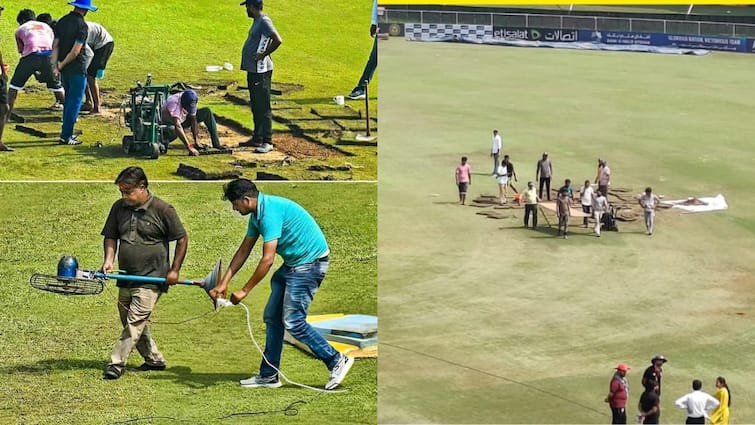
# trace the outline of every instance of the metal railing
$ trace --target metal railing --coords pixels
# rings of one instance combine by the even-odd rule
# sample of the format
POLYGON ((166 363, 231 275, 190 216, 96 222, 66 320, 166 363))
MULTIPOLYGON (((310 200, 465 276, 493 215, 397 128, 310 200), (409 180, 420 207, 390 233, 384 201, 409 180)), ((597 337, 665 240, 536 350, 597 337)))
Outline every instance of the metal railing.
POLYGON ((755 25, 747 24, 678 20, 635 18, 584 16, 571 16, 536 14, 460 12, 411 10, 398 10, 386 8, 379 18, 379 22, 392 23, 423 23, 446 24, 490 25, 498 27, 522 27, 608 31, 649 32, 675 34, 742 37, 755 38, 755 25))

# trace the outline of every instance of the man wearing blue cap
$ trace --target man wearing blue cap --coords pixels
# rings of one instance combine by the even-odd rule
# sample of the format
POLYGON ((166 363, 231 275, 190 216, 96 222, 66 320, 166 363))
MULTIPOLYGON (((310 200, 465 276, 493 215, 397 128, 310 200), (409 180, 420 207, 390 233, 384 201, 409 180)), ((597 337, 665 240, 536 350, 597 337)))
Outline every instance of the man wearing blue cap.
POLYGON ((59 74, 65 93, 65 99, 63 107, 63 121, 59 143, 69 145, 76 145, 81 144, 74 132, 74 125, 77 120, 87 84, 86 70, 91 58, 84 47, 88 37, 88 28, 84 18, 89 11, 95 12, 98 8, 92 4, 91 0, 75 0, 67 4, 74 6, 74 10, 59 20, 54 29, 55 37, 53 45, 52 61, 55 75, 59 74))
POLYGON ((193 90, 189 89, 169 96, 163 104, 161 110, 162 123, 171 125, 164 134, 166 147, 169 142, 177 138, 181 140, 191 156, 200 155, 196 147, 205 148, 198 143, 199 136, 198 127, 199 122, 204 123, 207 128, 210 135, 213 148, 222 149, 218 136, 216 122, 214 116, 209 107, 204 107, 197 110, 198 94, 193 90), (189 142, 184 129, 191 128, 194 144, 189 142))
POLYGON ((247 16, 253 19, 253 24, 248 33, 248 37, 242 49, 242 56, 241 69, 247 72, 247 81, 250 94, 252 112, 254 124, 254 134, 252 140, 252 145, 257 146, 257 152, 264 153, 273 150, 272 136, 271 82, 273 69, 273 63, 270 56, 281 44, 282 40, 269 16, 262 12, 263 6, 262 0, 246 0, 239 5, 246 6, 247 16))

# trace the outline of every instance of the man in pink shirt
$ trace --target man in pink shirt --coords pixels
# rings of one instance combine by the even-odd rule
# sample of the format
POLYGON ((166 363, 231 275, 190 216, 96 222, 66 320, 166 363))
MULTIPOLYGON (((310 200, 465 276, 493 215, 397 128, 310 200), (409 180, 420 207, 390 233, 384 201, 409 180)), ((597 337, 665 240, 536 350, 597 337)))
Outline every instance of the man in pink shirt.
POLYGON ((459 197, 461 205, 465 205, 465 200, 468 187, 471 185, 471 170, 470 166, 467 162, 467 157, 463 156, 461 159, 461 164, 456 167, 455 175, 455 179, 459 192, 459 197))
POLYGON ((37 21, 34 11, 28 9, 24 9, 19 12, 17 19, 19 26, 15 33, 16 42, 21 58, 9 85, 9 94, 8 98, 9 108, 9 115, 12 111, 18 92, 23 90, 26 83, 31 76, 37 74, 40 82, 46 83, 48 89, 54 93, 57 102, 64 103, 64 90, 53 74, 51 58, 54 35, 53 31, 47 24, 37 21))
POLYGON ((162 123, 173 126, 164 134, 166 147, 169 142, 177 138, 181 140, 191 156, 199 155, 197 148, 206 148, 198 143, 199 136, 198 127, 198 122, 203 122, 206 126, 210 135, 213 147, 219 149, 223 148, 218 137, 216 121, 209 107, 204 107, 197 110, 198 94, 193 90, 189 89, 169 96, 163 104, 161 110, 162 123), (190 143, 184 131, 187 128, 191 128, 194 144, 190 143))

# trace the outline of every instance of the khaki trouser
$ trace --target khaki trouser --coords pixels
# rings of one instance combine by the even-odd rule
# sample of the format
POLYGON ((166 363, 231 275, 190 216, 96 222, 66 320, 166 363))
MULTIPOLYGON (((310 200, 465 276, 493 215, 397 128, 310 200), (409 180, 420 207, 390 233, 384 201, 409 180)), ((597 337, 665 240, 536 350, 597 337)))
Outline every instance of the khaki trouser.
POLYGON ((151 336, 148 324, 148 320, 161 294, 158 290, 147 288, 119 288, 118 301, 119 316, 124 329, 111 354, 111 365, 124 367, 131 352, 135 346, 147 364, 164 364, 164 359, 151 336))

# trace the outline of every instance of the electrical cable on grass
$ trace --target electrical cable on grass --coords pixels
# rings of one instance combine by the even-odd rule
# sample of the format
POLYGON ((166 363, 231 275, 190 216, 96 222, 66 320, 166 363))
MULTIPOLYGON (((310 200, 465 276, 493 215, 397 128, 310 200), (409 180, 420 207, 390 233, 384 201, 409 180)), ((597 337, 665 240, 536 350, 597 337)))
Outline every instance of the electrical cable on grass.
POLYGON ((389 346, 395 348, 410 352, 458 367, 503 380, 543 393, 552 397, 557 398, 568 403, 603 416, 605 415, 605 413, 560 395, 537 387, 529 384, 479 369, 429 354, 408 348, 384 342, 381 342, 381 345, 389 346))
POLYGON ((348 392, 348 390, 329 390, 318 388, 295 382, 287 378, 283 372, 269 362, 264 353, 264 352, 254 338, 252 330, 249 309, 244 303, 237 304, 244 308, 246 316, 247 328, 251 339, 255 346, 262 356, 265 362, 276 371, 283 380, 290 384, 322 393, 337 393, 348 392))
POLYGON ((298 404, 308 404, 313 402, 325 394, 325 392, 321 392, 308 400, 298 400, 291 403, 283 409, 275 410, 262 411, 240 412, 230 414, 216 418, 220 420, 228 419, 233 417, 252 416, 258 416, 277 413, 282 413, 286 416, 296 416, 299 414, 298 404))
MULTIPOLYGON (((252 416, 258 416, 278 413, 282 413, 286 416, 296 416, 300 413, 298 405, 310 404, 322 396, 327 393, 339 393, 348 392, 348 390, 328 390, 314 387, 299 383, 289 379, 282 371, 270 363, 266 356, 254 337, 252 329, 249 309, 245 304, 239 303, 245 311, 245 315, 248 332, 251 340, 267 364, 275 370, 283 380, 292 385, 318 392, 318 394, 306 400, 299 399, 289 404, 282 409, 244 412, 237 412, 216 418, 222 420, 235 417, 252 416)), ((189 420, 180 419, 173 417, 161 417, 153 416, 151 417, 137 418, 111 423, 106 425, 113 425, 133 423, 145 420, 158 419, 167 419, 182 422, 186 422, 189 420)), ((148 319, 149 323, 172 324, 181 324, 207 316, 209 314, 216 313, 216 311, 211 311, 201 315, 177 322, 154 322, 148 319)), ((117 303, 130 312, 130 309, 118 300, 117 303)), ((113 296, 112 291, 108 287, 108 290, 113 296)))
POLYGON ((150 421, 156 419, 162 419, 171 420, 179 422, 190 422, 186 419, 179 419, 174 417, 162 416, 150 416, 146 417, 142 417, 124 420, 122 421, 112 422, 105 425, 118 425, 123 424, 134 423, 142 421, 150 421))
MULTIPOLYGON (((292 385, 318 392, 327 393, 337 393, 348 392, 348 390, 328 390, 314 387, 296 382, 290 379, 279 369, 275 366, 271 364, 269 360, 265 357, 264 351, 259 345, 254 337, 252 329, 249 309, 245 304, 239 303, 245 310, 247 329, 251 340, 266 363, 276 371, 283 380, 292 385)), ((147 319, 150 324, 180 324, 199 319, 216 312, 214 310, 200 315, 176 322, 159 322, 147 319)), ((128 311, 131 312, 130 308, 122 303, 118 300, 118 304, 128 311)), ((112 293, 109 287, 108 291, 112 293)))

